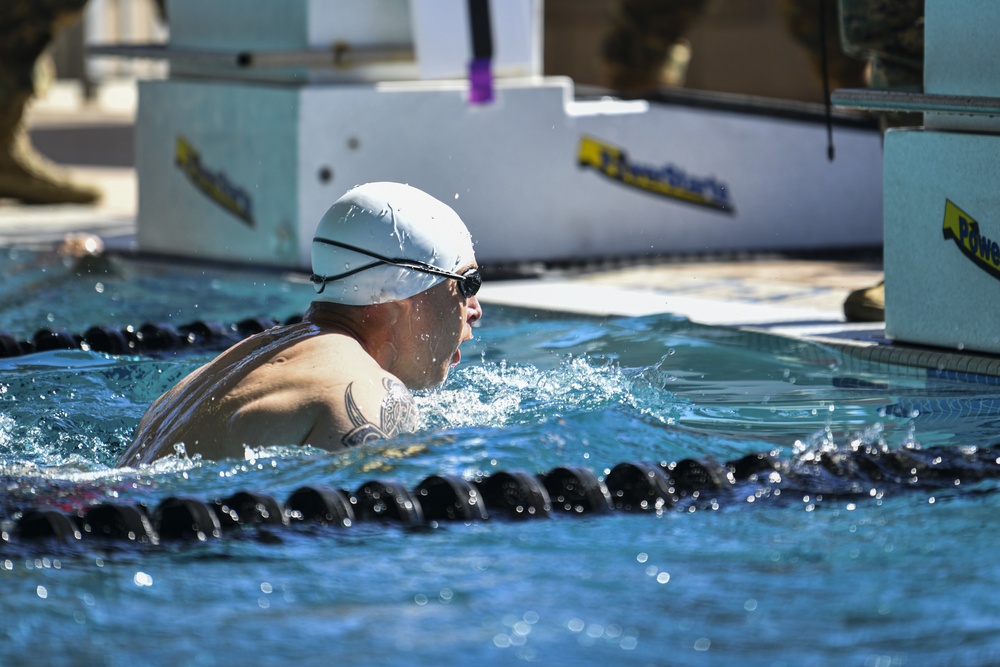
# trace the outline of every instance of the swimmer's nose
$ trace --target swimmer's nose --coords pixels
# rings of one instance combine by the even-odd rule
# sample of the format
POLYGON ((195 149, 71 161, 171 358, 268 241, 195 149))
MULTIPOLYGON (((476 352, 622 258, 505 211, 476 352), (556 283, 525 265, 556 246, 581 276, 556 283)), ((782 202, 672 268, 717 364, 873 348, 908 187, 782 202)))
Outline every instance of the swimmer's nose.
POLYGON ((467 314, 467 321, 470 326, 476 323, 482 316, 482 308, 476 296, 468 297, 466 304, 468 313, 467 314))

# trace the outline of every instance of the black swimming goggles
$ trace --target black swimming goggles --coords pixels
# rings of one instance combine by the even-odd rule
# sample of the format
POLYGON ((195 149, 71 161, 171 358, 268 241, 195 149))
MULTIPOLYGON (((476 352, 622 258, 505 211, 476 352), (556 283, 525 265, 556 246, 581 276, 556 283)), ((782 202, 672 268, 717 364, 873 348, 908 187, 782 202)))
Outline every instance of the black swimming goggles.
POLYGON ((478 269, 474 267, 467 270, 461 274, 450 272, 430 264, 414 260, 389 258, 367 250, 329 239, 320 237, 314 237, 313 241, 338 247, 374 258, 376 261, 333 276, 320 276, 314 273, 310 278, 318 295, 324 291, 327 283, 343 279, 365 270, 387 264, 425 273, 452 279, 457 281, 459 292, 467 299, 477 294, 482 284, 482 277, 478 269))

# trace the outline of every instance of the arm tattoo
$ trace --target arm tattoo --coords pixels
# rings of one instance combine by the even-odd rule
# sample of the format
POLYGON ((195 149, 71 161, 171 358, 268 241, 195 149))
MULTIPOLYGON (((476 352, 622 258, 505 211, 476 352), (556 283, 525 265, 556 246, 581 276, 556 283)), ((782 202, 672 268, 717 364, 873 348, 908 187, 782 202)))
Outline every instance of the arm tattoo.
POLYGON ((416 430, 418 418, 416 405, 411 394, 401 383, 389 378, 383 378, 383 384, 386 394, 381 403, 381 412, 378 424, 370 423, 362 413, 353 397, 352 390, 353 382, 348 385, 345 394, 345 404, 348 418, 353 428, 341 439, 345 447, 352 447, 391 437, 400 433, 416 430))

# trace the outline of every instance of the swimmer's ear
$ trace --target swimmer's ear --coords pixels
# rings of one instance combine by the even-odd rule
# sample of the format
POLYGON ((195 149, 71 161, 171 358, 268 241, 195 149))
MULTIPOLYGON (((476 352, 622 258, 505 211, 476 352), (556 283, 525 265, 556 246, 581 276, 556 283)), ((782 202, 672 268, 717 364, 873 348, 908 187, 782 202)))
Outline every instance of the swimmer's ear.
POLYGON ((382 304, 386 306, 386 316, 390 325, 409 319, 413 306, 412 299, 406 299, 398 301, 382 304))

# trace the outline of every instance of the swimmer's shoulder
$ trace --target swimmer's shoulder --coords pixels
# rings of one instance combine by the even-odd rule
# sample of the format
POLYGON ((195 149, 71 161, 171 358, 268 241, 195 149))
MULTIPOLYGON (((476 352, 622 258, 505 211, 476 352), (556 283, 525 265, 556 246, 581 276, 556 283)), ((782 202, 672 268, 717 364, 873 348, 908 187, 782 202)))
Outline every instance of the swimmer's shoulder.
POLYGON ((326 396, 326 418, 318 421, 310 436, 311 444, 332 449, 353 447, 415 431, 419 422, 417 405, 411 392, 394 376, 384 371, 363 376, 355 376, 326 396))

